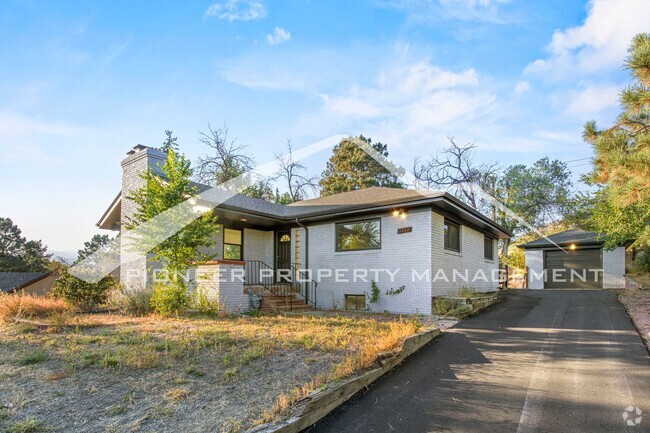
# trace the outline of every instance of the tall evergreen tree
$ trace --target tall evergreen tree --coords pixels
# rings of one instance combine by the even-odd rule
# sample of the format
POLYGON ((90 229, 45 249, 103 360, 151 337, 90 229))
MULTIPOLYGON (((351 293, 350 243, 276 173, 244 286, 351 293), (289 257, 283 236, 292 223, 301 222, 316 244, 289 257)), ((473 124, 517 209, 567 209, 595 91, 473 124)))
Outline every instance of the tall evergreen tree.
MULTIPOLYGON (((403 183, 393 174, 353 142, 351 137, 342 140, 333 150, 333 154, 328 161, 319 183, 321 187, 321 196, 362 189, 370 187, 383 187, 404 188, 403 183)), ((379 142, 373 143, 371 139, 360 135, 358 138, 370 146, 384 157, 388 157, 387 145, 379 142)))
POLYGON ((629 54, 625 61, 625 68, 631 72, 634 82, 622 91, 620 97, 622 112, 618 117, 614 126, 608 129, 599 129, 594 121, 588 122, 584 128, 583 138, 594 147, 594 170, 585 178, 587 182, 600 187, 591 222, 596 229, 606 234, 606 245, 611 247, 631 238, 638 238, 637 245, 650 245, 650 34, 643 33, 635 36, 628 51, 629 54))
POLYGON ((6 218, 0 217, 0 271, 9 272, 43 272, 48 269, 49 261, 51 254, 47 254, 47 246, 42 244, 42 241, 28 240, 22 236, 22 232, 13 222, 10 218, 6 218))

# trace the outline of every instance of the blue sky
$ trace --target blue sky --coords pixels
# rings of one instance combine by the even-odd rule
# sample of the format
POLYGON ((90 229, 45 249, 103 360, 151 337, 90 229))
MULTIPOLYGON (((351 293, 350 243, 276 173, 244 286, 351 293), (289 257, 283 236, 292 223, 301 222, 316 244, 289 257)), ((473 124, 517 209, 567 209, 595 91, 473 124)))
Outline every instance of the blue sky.
MULTIPOLYGON (((59 2, 4 0, 0 6, 0 215, 12 218, 29 238, 42 239, 53 250, 75 250, 97 230, 94 225, 120 188, 120 160, 134 144, 160 145, 165 128, 174 130, 184 151, 193 161, 206 150, 197 142, 198 132, 227 123, 231 133, 262 164, 281 151, 289 138, 297 148, 333 134, 363 134, 388 144, 392 159, 410 168, 414 157, 425 157, 443 148, 447 135, 478 144, 478 160, 528 164, 544 156, 570 161, 591 156, 591 149, 580 140, 583 122, 594 119, 607 126, 617 113, 617 91, 630 80, 621 66, 629 40, 637 32, 649 30, 650 3, 645 0, 540 1, 494 0, 436 0, 302 1, 240 0, 180 2, 128 1, 102 2, 71 1, 59 2)), ((328 154, 322 154, 307 161, 312 172, 320 174, 328 154)), ((570 163, 576 173, 589 170, 584 160, 570 163)))

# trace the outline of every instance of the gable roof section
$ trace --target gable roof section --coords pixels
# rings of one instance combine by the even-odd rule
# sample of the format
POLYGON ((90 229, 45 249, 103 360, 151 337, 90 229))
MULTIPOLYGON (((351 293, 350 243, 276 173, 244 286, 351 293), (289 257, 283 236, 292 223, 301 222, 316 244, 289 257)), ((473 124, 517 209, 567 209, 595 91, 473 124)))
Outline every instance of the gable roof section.
POLYGON ((551 235, 546 238, 542 238, 517 246, 524 249, 554 247, 554 243, 560 246, 565 246, 573 244, 577 246, 593 245, 595 246, 604 244, 600 238, 600 234, 596 232, 582 230, 580 229, 574 228, 569 230, 551 235))
MULTIPOLYGON (((435 202, 444 202, 443 210, 452 207, 480 222, 490 226, 495 231, 500 233, 500 237, 512 237, 511 233, 483 215, 466 205, 456 198, 447 193, 438 191, 423 191, 393 188, 376 187, 336 194, 318 198, 296 202, 286 206, 238 194, 231 196, 229 192, 216 190, 204 185, 197 184, 200 196, 205 195, 206 203, 220 202, 219 210, 230 211, 265 218, 281 223, 290 223, 298 219, 310 221, 332 218, 346 214, 350 215, 393 207, 408 207, 433 206, 435 202)), ((114 229, 119 226, 121 196, 117 196, 115 204, 117 210, 107 211, 97 225, 104 229, 114 229)))
POLYGON ((0 291, 4 293, 11 293, 17 290, 19 290, 50 275, 53 272, 0 272, 0 291))

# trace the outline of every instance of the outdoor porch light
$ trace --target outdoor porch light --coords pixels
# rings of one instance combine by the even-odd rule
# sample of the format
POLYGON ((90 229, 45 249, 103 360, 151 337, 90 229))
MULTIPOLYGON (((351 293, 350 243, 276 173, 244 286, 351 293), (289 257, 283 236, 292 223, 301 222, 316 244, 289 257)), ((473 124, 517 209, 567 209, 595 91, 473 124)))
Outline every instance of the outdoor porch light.
POLYGON ((398 217, 400 215, 400 211, 396 209, 393 212, 393 217, 398 217))
POLYGON ((570 250, 574 250, 576 249, 576 245, 574 244, 570 244, 569 248, 570 250))
POLYGON ((403 209, 395 209, 392 214, 393 216, 394 217, 404 219, 406 218, 406 211, 403 209))
POLYGON ((248 220, 245 218, 241 218, 240 221, 245 222, 248 220))

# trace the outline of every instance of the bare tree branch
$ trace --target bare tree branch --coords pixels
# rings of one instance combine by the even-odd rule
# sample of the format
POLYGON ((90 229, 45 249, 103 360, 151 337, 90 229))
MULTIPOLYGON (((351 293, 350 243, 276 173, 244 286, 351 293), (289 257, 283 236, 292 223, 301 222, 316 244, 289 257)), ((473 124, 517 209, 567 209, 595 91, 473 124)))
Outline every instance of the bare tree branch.
POLYGON ((214 186, 225 182, 253 169, 255 165, 254 159, 244 152, 246 146, 237 144, 236 139, 229 140, 228 135, 228 129, 226 125, 221 128, 214 130, 208 123, 208 132, 200 132, 199 141, 208 146, 211 150, 211 155, 204 155, 198 158, 195 177, 197 181, 205 184, 214 186))
POLYGON ((288 189, 290 197, 293 202, 299 201, 304 199, 308 196, 308 192, 315 192, 318 187, 318 177, 309 177, 303 174, 307 167, 293 159, 291 140, 287 140, 288 154, 274 154, 280 168, 277 175, 274 180, 282 179, 288 189))
POLYGON ((463 187, 464 184, 476 184, 488 191, 493 189, 492 180, 500 170, 498 163, 475 165, 473 161, 475 153, 475 144, 458 145, 452 137, 448 137, 451 146, 444 148, 443 153, 438 153, 429 160, 415 160, 413 166, 413 174, 416 180, 428 188, 434 187, 443 189, 458 188, 458 192, 465 201, 475 209, 479 209, 480 199, 471 189, 463 187))

